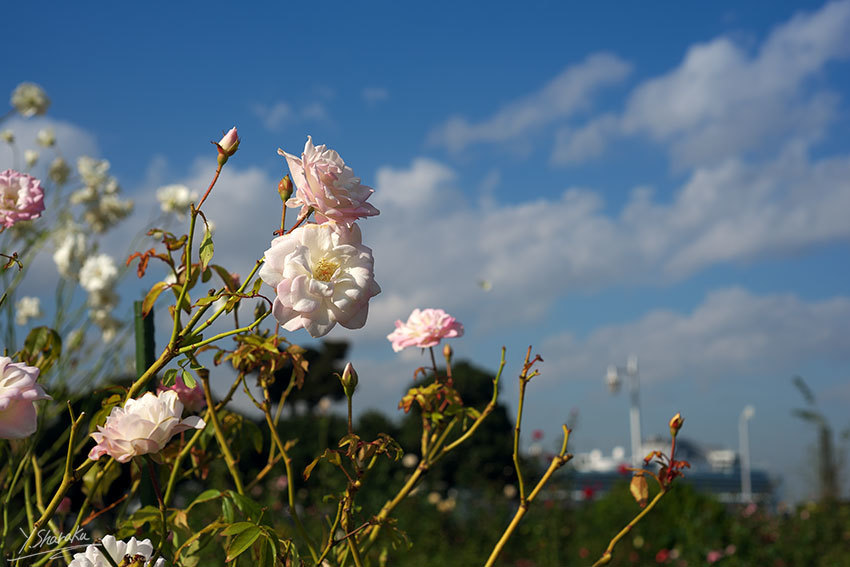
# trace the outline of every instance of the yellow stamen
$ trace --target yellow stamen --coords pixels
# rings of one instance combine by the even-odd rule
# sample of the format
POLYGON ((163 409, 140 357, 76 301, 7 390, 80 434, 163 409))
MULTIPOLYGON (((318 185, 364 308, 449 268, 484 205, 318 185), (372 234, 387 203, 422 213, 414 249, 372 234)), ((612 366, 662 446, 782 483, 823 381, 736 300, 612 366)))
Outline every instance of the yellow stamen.
POLYGON ((329 282, 338 268, 339 268, 339 264, 326 258, 322 258, 319 262, 314 265, 313 270, 313 277, 317 280, 325 282, 329 282))

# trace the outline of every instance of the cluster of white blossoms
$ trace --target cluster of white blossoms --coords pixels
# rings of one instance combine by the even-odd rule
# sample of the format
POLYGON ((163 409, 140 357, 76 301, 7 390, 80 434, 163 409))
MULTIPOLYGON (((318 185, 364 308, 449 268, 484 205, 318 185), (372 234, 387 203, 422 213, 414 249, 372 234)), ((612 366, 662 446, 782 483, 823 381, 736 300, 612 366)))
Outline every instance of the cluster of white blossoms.
POLYGON ((89 318, 101 329, 104 342, 111 343, 120 327, 120 322, 112 316, 112 312, 118 306, 119 298, 114 289, 119 273, 114 261, 108 254, 97 254, 86 258, 79 272, 79 283, 88 293, 89 318))
POLYGON ((25 82, 18 85, 11 95, 10 103, 23 117, 28 117, 45 114, 50 104, 50 100, 42 87, 34 83, 25 82))
POLYGON ((184 185, 178 184, 172 184, 160 188, 156 193, 156 197, 160 204, 162 211, 166 213, 174 213, 178 218, 183 219, 188 212, 190 205, 198 199, 198 193, 192 191, 184 185))
POLYGON ((40 318, 43 314, 40 303, 40 299, 37 297, 26 296, 19 299, 16 303, 15 320, 18 325, 26 325, 30 319, 40 318))
POLYGON ((301 158, 278 150, 286 159, 298 193, 285 204, 289 207, 300 207, 304 216, 312 209, 317 222, 305 224, 286 234, 275 238, 264 255, 265 261, 259 273, 261 278, 277 290, 272 310, 276 319, 286 330, 293 331, 303 328, 313 337, 325 336, 337 323, 349 329, 361 328, 366 322, 369 300, 381 291, 374 278, 374 261, 371 249, 362 244, 361 232, 355 221, 379 213, 367 200, 374 190, 363 185, 338 154, 322 145, 316 147, 309 136, 301 158))
POLYGON ((108 174, 110 163, 106 160, 97 160, 90 157, 84 156, 78 159, 77 170, 85 186, 71 194, 71 203, 86 206, 82 218, 96 234, 104 232, 129 215, 133 209, 133 200, 121 200, 118 194, 120 188, 116 178, 108 174))

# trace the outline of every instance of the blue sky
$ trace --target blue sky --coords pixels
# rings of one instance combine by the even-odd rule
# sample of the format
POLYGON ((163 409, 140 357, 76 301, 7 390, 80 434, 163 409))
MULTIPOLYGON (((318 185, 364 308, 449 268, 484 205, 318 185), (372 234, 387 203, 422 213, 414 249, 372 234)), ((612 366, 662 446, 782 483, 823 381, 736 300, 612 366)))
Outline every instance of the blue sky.
MULTIPOLYGON (((702 3, 402 3, 398 2, 283 4, 185 3, 143 11, 123 4, 37 6, 20 2, 7 8, 6 46, 15 46, 5 61, 0 93, 27 79, 45 87, 54 102, 47 119, 10 123, 22 135, 52 123, 66 156, 94 153, 109 160, 125 191, 136 199, 139 223, 152 214, 156 187, 180 182, 202 192, 214 168, 211 141, 235 123, 244 141, 208 204, 218 229, 217 254, 244 273, 265 248, 277 214, 276 182, 287 170, 276 148, 299 154, 307 135, 335 149, 376 192, 372 199, 383 214, 363 223, 364 242, 375 250, 377 278, 383 289, 362 332, 334 331, 330 337, 350 339, 363 382, 361 405, 391 411, 420 354, 394 355, 383 337, 415 307, 444 307, 464 322, 468 333, 454 344, 458 354, 493 369, 501 344, 507 345, 513 374, 528 343, 547 361, 531 389, 526 430, 545 428, 553 444, 560 424, 574 407, 580 412, 574 450, 628 445, 627 399, 605 393, 604 369, 634 353, 640 356, 645 434, 663 433, 670 415, 682 410, 688 435, 703 443, 737 447, 737 416, 749 402, 757 408, 752 430, 755 463, 781 476, 793 494, 805 496, 813 431, 789 415, 801 402, 789 378, 803 374, 837 429, 849 427, 850 275, 847 262, 850 200, 849 75, 850 2, 702 3), (494 286, 486 293, 477 283, 484 278, 494 286)), ((513 381, 504 396, 513 405, 513 381)))

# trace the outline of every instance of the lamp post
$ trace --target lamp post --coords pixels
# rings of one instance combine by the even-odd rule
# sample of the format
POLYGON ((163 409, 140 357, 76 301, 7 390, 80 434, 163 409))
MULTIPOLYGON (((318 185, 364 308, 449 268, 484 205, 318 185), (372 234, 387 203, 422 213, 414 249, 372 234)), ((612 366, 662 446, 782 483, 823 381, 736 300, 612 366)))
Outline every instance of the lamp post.
POLYGON ((616 394, 622 383, 621 376, 625 375, 629 379, 630 391, 630 420, 631 454, 632 466, 638 467, 642 459, 641 450, 642 443, 639 398, 639 385, 638 362, 637 356, 629 355, 625 369, 612 365, 608 367, 606 375, 606 383, 610 393, 616 394))
POLYGON ((740 414, 739 423, 739 446, 740 460, 741 488, 741 498, 744 503, 748 503, 752 501, 751 471, 748 432, 748 424, 750 419, 754 417, 755 409, 753 405, 747 405, 740 414))

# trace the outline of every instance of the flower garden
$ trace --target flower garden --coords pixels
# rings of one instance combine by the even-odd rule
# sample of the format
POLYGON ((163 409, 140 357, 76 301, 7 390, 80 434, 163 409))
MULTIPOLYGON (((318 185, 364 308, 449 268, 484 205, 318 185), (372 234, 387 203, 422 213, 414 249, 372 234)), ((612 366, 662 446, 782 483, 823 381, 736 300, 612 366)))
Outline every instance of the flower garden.
MULTIPOLYGON (((229 161, 247 151, 235 126, 210 146, 218 162, 204 193, 173 184, 157 192, 162 212, 182 224, 176 233, 159 226, 145 227, 129 258, 114 258, 102 251, 104 240, 132 211, 106 161, 83 157, 74 165, 55 154, 43 179, 30 174, 41 155, 27 148, 20 168, 0 172, 0 243, 4 285, 0 302, 6 341, 0 363, 0 564, 83 567, 249 565, 271 566, 486 565, 546 566, 567 565, 850 565, 850 514, 835 501, 782 511, 722 505, 681 483, 690 465, 676 456, 676 439, 686 420, 670 407, 670 450, 648 454, 641 467, 629 468, 621 486, 595 502, 577 504, 559 497, 555 488, 570 460, 570 428, 557 431, 560 449, 541 461, 527 459, 520 443, 526 388, 533 388, 540 356, 529 346, 518 377, 503 376, 507 352, 494 373, 475 369, 453 351, 451 340, 464 334, 463 324, 435 305, 401 314, 387 337, 394 351, 422 348, 428 364, 410 370, 410 387, 399 403, 402 425, 380 414, 355 415, 358 383, 369 378, 344 361, 322 373, 319 354, 298 344, 304 337, 323 338, 337 325, 356 331, 367 322, 370 300, 382 291, 374 273, 375 258, 358 225, 380 213, 369 201, 373 191, 335 151, 308 138, 302 152, 278 150, 289 172, 268 194, 282 211, 268 249, 254 251, 251 266, 223 266, 216 263, 213 222, 204 209, 229 161), (47 325, 32 324, 48 311, 26 288, 38 255, 51 256, 59 281, 47 325), (329 413, 317 402, 305 416, 289 409, 321 385, 346 404, 344 414, 329 413), (133 294, 118 290, 127 267, 145 287, 132 320, 120 320, 118 306, 133 294), (504 388, 518 388, 519 403, 510 416, 498 398, 504 388), (233 408, 232 398, 242 392, 257 410, 250 416, 233 408), (231 377, 224 396, 213 395, 213 376, 231 377), (145 276, 155 263, 169 275, 152 285, 145 276), (152 347, 153 335, 168 337, 158 351, 152 347), (514 492, 504 491, 505 469, 514 492)), ((11 112, 27 117, 46 113, 51 101, 39 86, 24 82, 11 95, 11 112)), ((37 137, 45 155, 55 152, 55 134, 46 130, 37 137)), ((0 137, 17 152, 14 131, 2 130, 0 137)))

